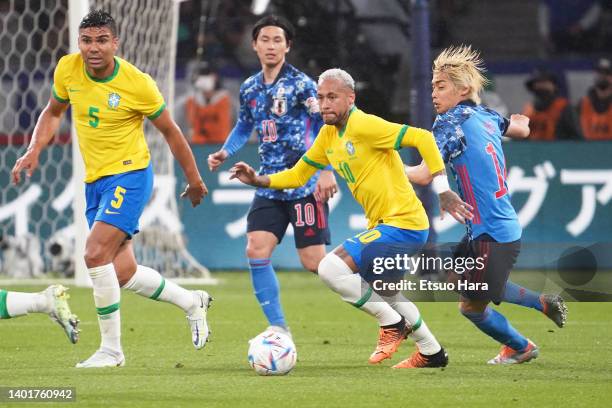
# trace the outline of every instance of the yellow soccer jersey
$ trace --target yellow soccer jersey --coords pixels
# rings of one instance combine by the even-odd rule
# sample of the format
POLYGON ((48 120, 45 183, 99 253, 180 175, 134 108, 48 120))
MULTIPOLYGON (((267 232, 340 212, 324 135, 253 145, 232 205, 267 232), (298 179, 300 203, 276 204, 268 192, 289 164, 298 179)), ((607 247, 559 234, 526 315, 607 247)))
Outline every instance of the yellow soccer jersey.
POLYGON ((153 79, 125 60, 115 57, 115 69, 112 75, 104 79, 92 78, 86 70, 84 62, 79 53, 65 55, 59 61, 54 73, 53 96, 62 103, 69 103, 72 107, 72 116, 76 127, 80 149, 86 168, 86 182, 92 182, 101 177, 146 168, 150 161, 150 156, 144 135, 143 126, 144 116, 152 120, 158 117, 165 108, 164 100, 153 79))
POLYGON ((425 130, 389 122, 376 116, 367 114, 353 107, 345 128, 340 131, 334 126, 324 125, 311 148, 307 151, 300 162, 292 169, 270 176, 272 188, 294 185, 308 179, 317 169, 321 169, 330 164, 346 181, 355 199, 364 209, 368 222, 368 230, 381 223, 405 229, 422 230, 429 227, 427 216, 405 173, 403 163, 397 150, 404 146, 417 147, 433 174, 445 168, 432 134, 425 130))

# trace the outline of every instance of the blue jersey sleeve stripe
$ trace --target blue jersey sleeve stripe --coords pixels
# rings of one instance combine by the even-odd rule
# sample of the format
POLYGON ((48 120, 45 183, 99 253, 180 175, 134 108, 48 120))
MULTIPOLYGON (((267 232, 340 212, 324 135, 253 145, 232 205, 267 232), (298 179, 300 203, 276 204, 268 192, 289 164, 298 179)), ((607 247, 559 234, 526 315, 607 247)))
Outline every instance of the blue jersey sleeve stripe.
POLYGON ((401 143, 407 131, 408 127, 408 125, 404 125, 400 130, 397 137, 394 147, 395 150, 399 150, 401 147, 401 143))
POLYGON ((321 164, 311 160, 306 156, 304 155, 302 158, 302 160, 311 166, 312 166, 321 170, 323 170, 326 168, 325 166, 321 164))

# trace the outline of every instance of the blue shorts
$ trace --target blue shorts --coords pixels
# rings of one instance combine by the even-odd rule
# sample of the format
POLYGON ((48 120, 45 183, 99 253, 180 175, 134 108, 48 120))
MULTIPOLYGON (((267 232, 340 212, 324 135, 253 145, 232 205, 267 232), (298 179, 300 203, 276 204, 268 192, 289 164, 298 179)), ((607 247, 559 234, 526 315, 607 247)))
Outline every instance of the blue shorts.
POLYGON ((358 234, 344 241, 343 246, 360 269, 360 273, 365 273, 364 266, 367 267, 368 262, 364 258, 367 254, 367 258, 372 258, 377 256, 386 257, 391 257, 398 253, 412 255, 417 252, 423 247, 427 240, 429 230, 409 230, 382 224, 380 224, 374 228, 358 234), (362 265, 363 261, 367 265, 362 265))
POLYGON ((138 221, 145 207, 151 196, 153 185, 153 171, 150 164, 147 168, 103 177, 91 183, 86 183, 86 215, 90 230, 97 220, 114 226, 126 233, 129 239, 134 234, 139 233, 138 221))

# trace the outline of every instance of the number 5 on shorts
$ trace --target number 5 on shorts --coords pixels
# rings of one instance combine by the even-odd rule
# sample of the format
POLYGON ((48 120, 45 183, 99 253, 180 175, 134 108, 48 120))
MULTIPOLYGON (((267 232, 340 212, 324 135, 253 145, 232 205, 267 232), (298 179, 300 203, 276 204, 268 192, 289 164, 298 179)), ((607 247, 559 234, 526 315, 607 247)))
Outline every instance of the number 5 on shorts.
POLYGON ((124 194, 126 193, 126 189, 120 186, 117 186, 114 193, 114 197, 117 199, 111 201, 111 206, 116 209, 120 208, 123 202, 124 198, 124 194))

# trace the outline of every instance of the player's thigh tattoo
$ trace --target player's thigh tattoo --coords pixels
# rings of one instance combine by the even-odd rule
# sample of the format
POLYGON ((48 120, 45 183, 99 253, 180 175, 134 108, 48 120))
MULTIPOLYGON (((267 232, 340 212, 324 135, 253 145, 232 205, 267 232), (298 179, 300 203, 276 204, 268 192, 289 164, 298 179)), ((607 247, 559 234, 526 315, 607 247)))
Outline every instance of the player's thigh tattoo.
POLYGON ((340 245, 334 249, 333 253, 342 259, 350 268, 353 272, 357 272, 358 271, 358 267, 355 263, 352 257, 346 250, 342 245, 340 245))

